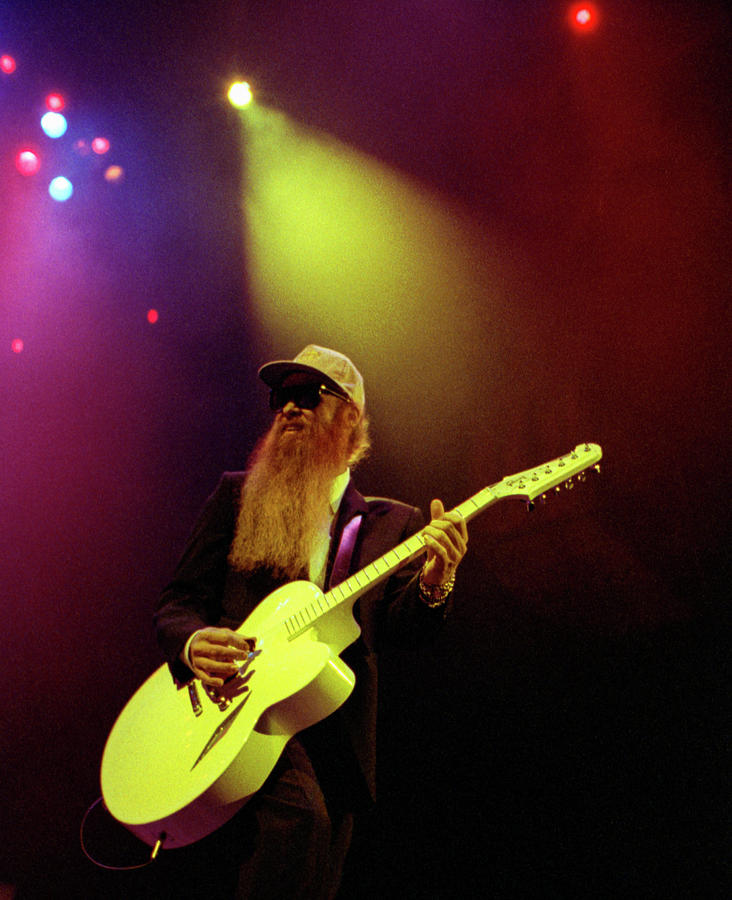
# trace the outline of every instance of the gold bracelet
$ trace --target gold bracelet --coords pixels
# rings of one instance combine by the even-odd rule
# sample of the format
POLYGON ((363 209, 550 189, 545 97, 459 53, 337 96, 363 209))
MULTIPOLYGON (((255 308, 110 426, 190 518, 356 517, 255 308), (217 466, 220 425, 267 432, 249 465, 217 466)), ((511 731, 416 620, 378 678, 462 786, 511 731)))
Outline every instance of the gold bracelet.
POLYGON ((449 580, 442 585, 425 583, 423 579, 423 572, 420 570, 419 581, 419 589, 421 598, 424 603, 431 608, 437 607, 443 605, 454 588, 455 581, 454 573, 449 580))

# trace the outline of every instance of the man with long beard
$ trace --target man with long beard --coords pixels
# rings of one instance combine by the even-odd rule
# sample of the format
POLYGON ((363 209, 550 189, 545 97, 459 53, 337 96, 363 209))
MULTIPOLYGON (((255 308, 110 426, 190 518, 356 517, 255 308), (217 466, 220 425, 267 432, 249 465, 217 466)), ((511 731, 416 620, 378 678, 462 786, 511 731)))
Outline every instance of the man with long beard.
POLYGON ((191 848, 201 882, 190 893, 215 887, 217 898, 334 898, 351 838, 354 813, 368 808, 375 796, 375 738, 377 699, 377 650, 389 642, 414 641, 436 634, 449 606, 456 569, 466 550, 468 530, 457 512, 445 513, 441 501, 432 500, 430 524, 424 526, 420 510, 395 501, 361 496, 351 482, 350 472, 370 447, 362 376, 345 355, 311 344, 292 360, 272 362, 260 368, 260 377, 271 388, 270 405, 275 414, 273 424, 255 450, 245 473, 226 473, 206 505, 171 583, 164 590, 156 615, 157 636, 179 683, 196 676, 213 692, 222 687, 256 645, 257 635, 241 635, 236 630, 263 598, 286 582, 305 578, 327 591, 421 529, 427 556, 407 564, 358 599, 353 611, 362 633, 341 655, 357 676, 353 694, 332 715, 292 737, 263 787, 226 825, 191 848))

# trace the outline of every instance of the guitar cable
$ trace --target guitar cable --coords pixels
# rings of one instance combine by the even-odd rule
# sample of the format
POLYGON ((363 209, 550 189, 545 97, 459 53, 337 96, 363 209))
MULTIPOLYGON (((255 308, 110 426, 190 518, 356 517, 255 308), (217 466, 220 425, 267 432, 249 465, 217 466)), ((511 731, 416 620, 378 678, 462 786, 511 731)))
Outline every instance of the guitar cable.
POLYGON ((88 849, 85 840, 85 830, 88 818, 93 811, 103 800, 101 794, 89 807, 85 812, 80 825, 80 833, 79 833, 81 849, 85 856, 95 865, 103 869, 111 871, 131 871, 145 868, 152 864, 156 859, 164 843, 167 836, 165 832, 161 832, 150 852, 149 858, 145 862, 134 864, 121 866, 106 864, 96 859, 88 849))

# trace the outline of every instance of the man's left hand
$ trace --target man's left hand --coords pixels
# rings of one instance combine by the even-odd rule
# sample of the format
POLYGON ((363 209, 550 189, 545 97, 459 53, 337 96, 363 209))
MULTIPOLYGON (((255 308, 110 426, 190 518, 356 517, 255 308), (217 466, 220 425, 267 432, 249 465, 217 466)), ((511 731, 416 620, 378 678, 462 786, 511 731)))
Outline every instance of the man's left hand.
POLYGON ((456 510, 446 513, 442 501, 433 499, 430 507, 431 521, 422 531, 427 551, 427 559, 422 572, 422 579, 425 584, 444 585, 454 576, 456 569, 466 552, 468 539, 466 522, 456 510))

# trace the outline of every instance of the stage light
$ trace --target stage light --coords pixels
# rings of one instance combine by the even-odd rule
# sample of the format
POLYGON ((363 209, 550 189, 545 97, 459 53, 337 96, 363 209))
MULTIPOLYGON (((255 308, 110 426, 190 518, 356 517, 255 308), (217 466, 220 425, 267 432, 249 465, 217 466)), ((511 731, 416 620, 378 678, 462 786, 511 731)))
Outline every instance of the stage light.
POLYGON ((149 309, 147 315, 147 319, 150 324, 154 324, 158 322, 159 318, 159 312, 155 309, 149 309))
POLYGON ((60 112, 65 106, 65 99, 61 94, 55 93, 50 93, 45 99, 45 104, 48 110, 54 112, 60 112))
POLYGON ((41 119, 41 126, 46 135, 53 139, 61 138, 66 132, 68 127, 67 119, 60 113, 56 112, 46 112, 41 119))
POLYGON ((104 171, 104 177, 107 182, 114 183, 121 182, 124 176, 124 171, 122 167, 118 165, 111 165, 104 171))
POLYGON ((592 30, 597 26, 598 18, 597 8, 592 4, 575 4, 570 8, 569 19, 570 23, 576 31, 587 32, 592 30))
POLYGON ((250 104, 253 98, 250 86, 247 82, 236 82, 230 87, 227 95, 230 103, 236 108, 240 109, 244 108, 250 104))
POLYGON ((36 174, 40 168, 41 162, 40 158, 36 152, 27 148, 22 150, 16 155, 15 164, 18 171, 25 176, 31 176, 36 174))
POLYGON ((24 348, 24 343, 22 339, 17 338, 12 340, 11 345, 12 352, 18 354, 22 353, 24 348))
POLYGON ((108 152, 110 148, 110 144, 109 140, 103 137, 97 137, 92 140, 92 149, 97 155, 102 155, 108 152))
POLYGON ((56 176, 49 184, 48 192, 53 199, 59 202, 65 202, 73 195, 73 185, 65 176, 56 176))
POLYGON ((15 59, 11 56, 7 54, 3 54, 0 58, 0 70, 5 74, 11 74, 15 71, 17 67, 15 59))

